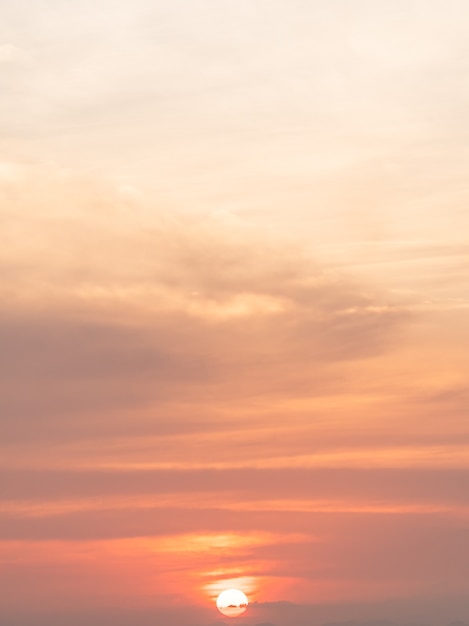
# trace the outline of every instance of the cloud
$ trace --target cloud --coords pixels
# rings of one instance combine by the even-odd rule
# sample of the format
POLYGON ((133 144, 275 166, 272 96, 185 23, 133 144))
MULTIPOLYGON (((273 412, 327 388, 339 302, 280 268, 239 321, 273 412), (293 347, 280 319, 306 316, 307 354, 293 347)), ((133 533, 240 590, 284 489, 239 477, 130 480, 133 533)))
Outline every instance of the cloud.
POLYGON ((467 471, 417 470, 341 470, 259 470, 248 468, 240 470, 221 470, 105 471, 62 471, 18 470, 9 472, 10 478, 2 492, 5 501, 72 501, 76 498, 98 498, 97 506, 69 511, 48 512, 46 503, 43 514, 38 517, 32 508, 30 515, 12 509, 2 520, 2 534, 4 538, 95 538, 108 536, 119 537, 197 531, 218 531, 231 528, 239 531, 284 528, 289 527, 297 532, 308 532, 312 519, 319 534, 325 532, 328 524, 368 523, 372 532, 379 518, 382 530, 398 529, 408 524, 418 527, 425 515, 426 522, 447 519, 447 513, 438 509, 411 513, 405 507, 406 503, 424 503, 446 504, 455 516, 446 522, 457 533, 463 519, 458 520, 458 508, 467 505, 466 485, 467 471), (308 498, 330 499, 334 497, 346 503, 360 498, 366 502, 388 502, 392 509, 372 514, 366 510, 347 511, 347 507, 320 511, 282 508, 282 500, 291 501, 308 498), (191 518, 181 516, 181 509, 164 500, 164 494, 180 494, 181 502, 191 493, 201 495, 200 506, 193 502, 191 518), (163 506, 133 507, 131 497, 137 494, 163 498, 163 506), (278 504, 264 510, 254 507, 250 510, 249 501, 276 498, 278 504), (246 498, 245 509, 224 508, 223 503, 232 499, 246 498), (128 505, 116 508, 105 499, 112 496, 129 497, 128 505), (219 494, 212 503, 204 503, 203 494, 219 494), (405 516, 398 516, 400 506, 404 506, 405 516), (104 506, 99 504, 99 498, 104 498, 104 506))
MULTIPOLYGON (((370 289, 314 260, 311 251, 298 249, 275 237, 261 237, 246 225, 230 228, 208 218, 167 213, 139 201, 130 216, 117 189, 95 179, 82 179, 59 170, 32 166, 3 209, 5 243, 0 254, 3 302, 0 317, 2 412, 12 417, 4 425, 4 440, 77 438, 91 432, 108 436, 121 434, 121 415, 133 407, 135 431, 148 420, 138 416, 157 406, 162 431, 167 430, 166 422, 180 419, 167 406, 175 401, 198 404, 208 398, 238 403, 254 395, 272 397, 281 394, 320 395, 333 387, 336 394, 344 385, 340 364, 379 356, 386 352, 409 322, 409 312, 389 301, 384 293, 370 289), (50 189, 54 189, 54 200, 48 201, 50 189)), ((181 415, 181 429, 189 421, 181 415)))
POLYGON ((222 623, 197 594, 213 581, 246 574, 258 583, 259 600, 244 623, 306 626, 345 622, 433 623, 467 617, 467 410, 465 352, 467 320, 466 277, 466 95, 467 6, 465 2, 307 2, 296 0, 165 2, 3 0, 0 19, 1 115, 6 137, 0 171, 0 390, 2 490, 1 565, 6 624, 176 625, 222 623), (203 543, 199 551, 185 548, 191 538, 224 535, 238 537, 238 549, 203 543), (270 540, 246 545, 241 538, 268 532, 270 540), (169 539, 178 548, 170 554, 161 547, 169 539), (259 601, 287 597, 292 603, 259 601))
POLYGON ((422 469, 380 468, 370 472, 366 469, 342 468, 297 468, 259 469, 255 467, 216 469, 193 469, 127 470, 124 465, 122 469, 109 470, 104 468, 68 470, 46 470, 12 469, 10 485, 4 485, 4 497, 22 499, 36 498, 43 499, 70 496, 92 496, 110 494, 181 493, 193 491, 217 491, 221 490, 262 494, 263 498, 314 495, 318 497, 327 497, 331 495, 377 499, 380 495, 402 502, 413 502, 417 497, 428 502, 465 503, 467 496, 464 487, 468 469, 422 469))

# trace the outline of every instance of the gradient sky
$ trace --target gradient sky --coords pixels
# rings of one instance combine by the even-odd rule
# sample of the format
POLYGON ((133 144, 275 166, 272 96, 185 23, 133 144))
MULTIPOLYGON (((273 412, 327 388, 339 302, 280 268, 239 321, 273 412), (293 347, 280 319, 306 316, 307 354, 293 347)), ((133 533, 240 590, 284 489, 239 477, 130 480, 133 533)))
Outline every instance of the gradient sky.
POLYGON ((218 592, 229 585, 243 589, 253 603, 239 625, 293 626, 469 623, 469 323, 469 143, 469 3, 461 0, 2 0, 0 11, 0 451, 0 623, 12 626, 203 626, 224 623, 213 604, 218 592))

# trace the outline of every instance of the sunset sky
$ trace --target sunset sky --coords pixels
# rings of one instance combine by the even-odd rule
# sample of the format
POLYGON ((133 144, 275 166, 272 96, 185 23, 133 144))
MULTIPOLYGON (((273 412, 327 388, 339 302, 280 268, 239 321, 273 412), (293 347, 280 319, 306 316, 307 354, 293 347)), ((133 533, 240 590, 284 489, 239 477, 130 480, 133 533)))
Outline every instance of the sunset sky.
POLYGON ((210 626, 227 623, 248 626, 398 625, 469 626, 469 2, 461 0, 1 0, 0 13, 0 626, 210 626), (252 603, 243 617, 225 619, 215 608, 216 595, 227 586, 242 589, 252 603))

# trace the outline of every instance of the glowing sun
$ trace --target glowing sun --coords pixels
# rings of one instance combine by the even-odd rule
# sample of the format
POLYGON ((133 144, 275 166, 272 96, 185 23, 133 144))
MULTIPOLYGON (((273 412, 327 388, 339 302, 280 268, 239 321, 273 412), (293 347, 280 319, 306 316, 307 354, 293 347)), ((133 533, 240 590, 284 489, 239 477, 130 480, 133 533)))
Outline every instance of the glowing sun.
POLYGON ((235 589, 226 589, 220 593, 216 601, 217 609, 224 615, 228 617, 236 617, 242 614, 246 611, 248 604, 248 600, 246 596, 242 591, 235 589))

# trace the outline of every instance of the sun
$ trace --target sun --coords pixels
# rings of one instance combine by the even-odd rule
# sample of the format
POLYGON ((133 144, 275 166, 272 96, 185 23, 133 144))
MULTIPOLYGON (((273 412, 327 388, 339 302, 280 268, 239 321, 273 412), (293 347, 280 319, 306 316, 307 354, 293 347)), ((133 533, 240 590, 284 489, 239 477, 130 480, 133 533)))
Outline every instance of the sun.
POLYGON ((220 593, 216 601, 217 609, 224 615, 228 617, 236 617, 242 614, 246 611, 248 604, 248 600, 246 596, 242 591, 235 589, 226 589, 220 593))

